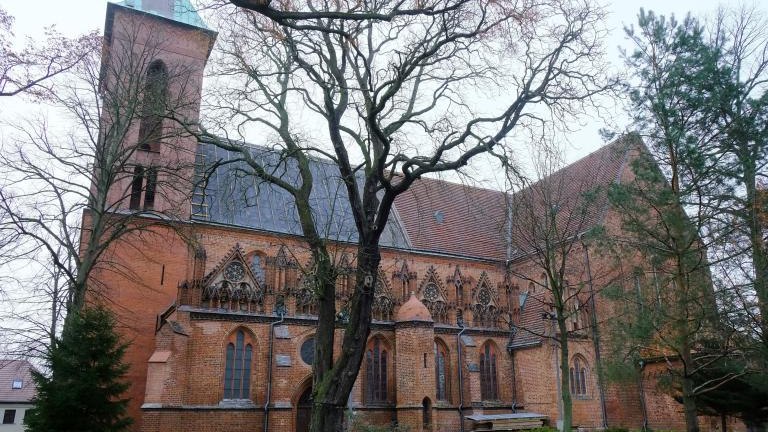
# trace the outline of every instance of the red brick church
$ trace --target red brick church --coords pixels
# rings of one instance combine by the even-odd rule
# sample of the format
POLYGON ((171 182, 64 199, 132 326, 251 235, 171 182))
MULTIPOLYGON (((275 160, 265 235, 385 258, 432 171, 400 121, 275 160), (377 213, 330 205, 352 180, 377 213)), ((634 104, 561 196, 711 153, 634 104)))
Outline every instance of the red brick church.
MULTIPOLYGON (((190 137, 177 137, 172 145, 159 144, 140 148, 134 156, 136 169, 114 188, 131 191, 121 208, 144 208, 149 220, 161 212, 177 218, 124 241, 109 253, 122 271, 97 273, 131 343, 126 359, 130 364, 130 411, 136 431, 191 432, 224 431, 304 431, 308 428, 316 302, 302 275, 310 268, 291 198, 279 189, 235 176, 236 164, 220 168, 201 186, 189 186, 188 195, 160 188, 155 167, 182 160, 190 164, 189 178, 198 178, 207 164, 234 156, 190 137)), ((515 413, 536 413, 555 426, 560 417, 558 353, 551 319, 547 321, 546 291, 529 282, 542 272, 509 235, 509 197, 505 193, 425 178, 399 197, 383 243, 382 262, 375 290, 374 319, 363 366, 348 402, 349 424, 396 424, 414 431, 470 431, 479 419, 515 413)), ((597 374, 603 342, 599 324, 611 317, 611 305, 597 294, 576 302, 570 323, 570 367, 575 425, 592 430, 607 427, 683 429, 681 406, 657 389, 650 370, 635 384, 614 385, 601 380, 597 374)), ((142 34, 162 35, 162 47, 145 72, 149 75, 180 65, 193 72, 185 84, 199 96, 203 71, 217 35, 193 11, 177 9, 185 1, 131 0, 108 4, 105 28, 105 62, 113 61, 118 44, 145 44, 142 34)), ((333 165, 317 159, 312 169, 320 185, 313 193, 323 212, 320 218, 334 244, 339 277, 337 296, 341 333, 344 305, 353 284, 354 229, 333 165)), ((632 179, 628 162, 640 147, 630 139, 619 140, 556 173, 580 195, 579 185, 604 186, 632 179)), ((586 243, 573 250, 572 281, 589 284, 592 294, 601 287, 594 274, 606 273, 604 259, 586 243)), ((591 213, 587 225, 618 229, 615 215, 603 196, 599 209, 591 213)), ((253 153, 268 161, 271 153, 254 145, 253 153)), ((196 119, 198 103, 187 114, 196 119)))

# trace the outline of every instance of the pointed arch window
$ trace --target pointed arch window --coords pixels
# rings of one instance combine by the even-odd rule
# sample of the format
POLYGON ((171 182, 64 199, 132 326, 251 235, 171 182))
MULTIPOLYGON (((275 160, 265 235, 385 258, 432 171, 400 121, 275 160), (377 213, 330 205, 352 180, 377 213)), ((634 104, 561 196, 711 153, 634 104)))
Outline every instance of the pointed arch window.
POLYGON ((250 339, 243 330, 239 330, 232 336, 231 336, 226 348, 225 376, 224 383, 224 399, 250 399, 250 388, 251 366, 253 359, 253 348, 250 339))
POLYGON ((450 387, 449 389, 450 377, 449 356, 447 348, 441 341, 436 340, 434 344, 435 354, 435 372, 436 394, 436 399, 440 401, 448 401, 450 394, 450 387))
POLYGON ((571 394, 578 397, 583 398, 587 396, 587 383, 586 383, 588 376, 586 360, 582 357, 577 355, 573 359, 570 369, 570 386, 571 394))
POLYGON ((497 369, 497 351, 491 342, 487 342, 482 348, 480 357, 481 387, 481 396, 482 400, 498 400, 499 398, 498 392, 497 369))
POLYGON ((375 338, 369 345, 365 355, 365 365, 366 369, 365 382, 365 402, 368 404, 379 404, 388 402, 388 352, 385 346, 379 338, 375 338))
POLYGON ((159 151, 159 142, 162 136, 162 124, 163 114, 166 108, 166 104, 168 83, 168 75, 166 65, 160 60, 156 60, 151 63, 147 69, 144 86, 144 92, 142 102, 142 114, 139 133, 139 148, 143 150, 156 152, 159 151))

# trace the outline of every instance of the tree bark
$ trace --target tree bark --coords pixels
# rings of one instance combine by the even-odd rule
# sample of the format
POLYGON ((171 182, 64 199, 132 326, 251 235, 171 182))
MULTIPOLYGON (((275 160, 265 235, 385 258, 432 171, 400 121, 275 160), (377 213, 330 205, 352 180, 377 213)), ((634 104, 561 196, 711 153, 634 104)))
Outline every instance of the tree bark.
POLYGON ((562 309, 558 314, 557 322, 561 337, 560 346, 561 391, 562 409, 563 407, 562 432, 570 432, 572 428, 572 396, 570 390, 569 361, 569 350, 567 338, 567 325, 562 309))
MULTIPOLYGON (((359 372, 370 331, 371 311, 378 274, 380 259, 377 234, 373 236, 362 236, 358 245, 357 260, 357 278, 354 292, 350 300, 349 310, 350 314, 348 323, 345 327, 342 346, 342 353, 330 369, 321 372, 315 371, 311 431, 316 432, 335 432, 343 430, 344 417, 348 396, 351 392, 359 372)), ((335 327, 334 321, 329 322, 321 321, 318 327, 318 333, 328 331, 320 328, 329 325, 335 327)))

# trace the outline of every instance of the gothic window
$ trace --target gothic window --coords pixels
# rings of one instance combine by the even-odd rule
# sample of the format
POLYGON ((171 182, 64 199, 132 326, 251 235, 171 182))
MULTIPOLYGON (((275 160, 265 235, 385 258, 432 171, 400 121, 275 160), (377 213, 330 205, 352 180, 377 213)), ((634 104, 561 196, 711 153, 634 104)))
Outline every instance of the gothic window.
POLYGON ((167 97, 168 75, 165 64, 160 60, 155 60, 149 66, 147 70, 142 103, 142 115, 139 133, 139 148, 142 150, 159 152, 159 142, 162 136, 162 121, 167 97))
POLYGON ((465 324, 464 318, 463 315, 463 310, 461 309, 457 309, 456 312, 456 324, 460 326, 464 326, 465 324))
POLYGON ((133 177, 131 185, 131 192, 130 197, 129 208, 134 210, 139 209, 140 205, 143 186, 144 171, 144 167, 140 165, 136 165, 134 169, 133 177))
POLYGON ((427 271, 425 276, 420 285, 419 292, 419 297, 422 302, 429 311, 433 319, 437 323, 447 324, 449 319, 449 311, 447 299, 448 295, 434 267, 430 267, 427 271))
POLYGON ((224 260, 209 275, 204 278, 204 287, 201 294, 201 306, 208 308, 220 308, 234 311, 253 312, 263 312, 264 296, 265 292, 262 284, 258 281, 249 267, 240 247, 236 246, 224 260))
POLYGON ((315 289, 315 277, 314 273, 309 273, 304 275, 303 275, 301 284, 296 294, 296 310, 297 314, 308 315, 317 315, 317 310, 318 304, 315 289))
POLYGON ((473 313, 472 322, 475 327, 488 327, 493 328, 498 326, 501 311, 498 305, 498 296, 486 273, 483 272, 478 282, 477 287, 474 291, 474 297, 471 309, 473 313))
POLYGON ((450 377, 449 357, 447 348, 441 341, 436 340, 434 344, 435 356, 435 370, 436 396, 437 400, 444 401, 448 401, 450 393, 449 387, 450 377))
POLYGON ((480 370, 481 374, 480 378, 481 384, 481 396, 482 400, 498 400, 499 398, 498 392, 497 371, 497 352, 493 344, 489 341, 481 348, 480 363, 480 370))
POLYGON ((230 337, 226 349, 225 373, 224 384, 224 399, 250 399, 250 388, 251 366, 253 359, 253 350, 250 337, 246 337, 245 332, 241 329, 230 337))
POLYGON ((263 257, 259 254, 254 252, 250 256, 248 262, 251 270, 258 282, 263 284, 266 280, 266 276, 264 268, 264 261, 263 257))
POLYGON ((392 321, 395 304, 391 292, 385 282, 383 276, 380 271, 376 281, 374 293, 374 298, 372 306, 372 319, 380 321, 392 321))
POLYGON ((157 168, 153 167, 149 167, 146 172, 146 185, 144 193, 144 210, 150 210, 154 208, 155 198, 157 186, 157 168))
POLYGON ((374 338, 369 344, 368 348, 365 355, 365 365, 366 369, 365 382, 365 402, 368 404, 375 404, 386 403, 388 400, 388 352, 380 338, 374 338))
POLYGON ((578 355, 574 356, 572 364, 570 368, 570 386, 571 394, 578 397, 587 397, 587 379, 588 375, 587 370, 587 361, 582 357, 578 355))
POLYGON ((141 207, 142 191, 144 195, 144 201, 143 210, 150 210, 154 208, 155 199, 157 184, 157 168, 151 167, 146 169, 140 165, 136 165, 134 169, 131 185, 131 191, 130 195, 129 208, 133 210, 137 210, 141 207))

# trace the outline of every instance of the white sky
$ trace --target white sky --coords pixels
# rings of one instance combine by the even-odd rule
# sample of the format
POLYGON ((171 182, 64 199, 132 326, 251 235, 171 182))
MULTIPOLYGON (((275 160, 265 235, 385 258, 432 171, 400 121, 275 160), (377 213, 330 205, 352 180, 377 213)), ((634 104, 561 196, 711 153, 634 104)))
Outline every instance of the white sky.
MULTIPOLYGON (((95 29, 102 29, 106 7, 106 0, 45 0, 41 1, 21 0, 0 0, 0 5, 16 19, 14 28, 17 37, 22 36, 39 37, 46 26, 54 25, 63 33, 73 36, 95 29)), ((617 69, 622 67, 618 46, 627 44, 624 35, 623 26, 635 23, 638 12, 641 7, 668 16, 672 14, 681 19, 688 12, 699 17, 712 14, 720 5, 731 6, 738 6, 738 2, 714 0, 648 0, 640 1, 627 0, 606 3, 609 14, 607 25, 611 32, 606 44, 611 61, 617 69)), ((597 132, 606 123, 600 119, 593 119, 572 127, 580 131, 570 136, 565 155, 567 161, 571 162, 584 156, 603 144, 597 132)), ((15 110, 12 105, 19 102, 6 99, 0 101, 0 117, 6 117, 15 110)), ((756 5, 768 13, 768 1, 756 1, 756 5)), ((617 113, 619 119, 623 118, 622 113, 617 113)))

